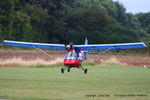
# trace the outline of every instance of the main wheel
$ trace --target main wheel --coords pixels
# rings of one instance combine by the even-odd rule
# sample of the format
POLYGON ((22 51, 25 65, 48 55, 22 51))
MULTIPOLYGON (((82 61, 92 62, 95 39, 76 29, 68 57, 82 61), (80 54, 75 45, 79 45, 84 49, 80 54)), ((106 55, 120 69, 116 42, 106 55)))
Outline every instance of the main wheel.
POLYGON ((70 72, 70 68, 68 66, 68 72, 70 72))
POLYGON ((61 73, 63 74, 64 73, 64 69, 62 67, 61 69, 61 73))
POLYGON ((88 70, 87 67, 84 71, 85 75, 86 74, 88 70))

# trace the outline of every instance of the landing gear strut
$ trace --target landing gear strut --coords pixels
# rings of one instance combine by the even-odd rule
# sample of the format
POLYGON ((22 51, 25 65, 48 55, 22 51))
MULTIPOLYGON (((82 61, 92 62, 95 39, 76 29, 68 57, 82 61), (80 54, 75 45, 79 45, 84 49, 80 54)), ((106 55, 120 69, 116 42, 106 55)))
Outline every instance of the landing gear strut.
MULTIPOLYGON (((87 73, 88 69, 86 67, 85 69, 81 66, 82 67, 77 67, 82 70, 83 70, 85 74, 87 73)), ((61 73, 63 74, 66 69, 66 66, 65 68, 61 68, 61 73)), ((68 67, 67 65, 67 71, 70 72, 70 68, 72 67, 68 67)))

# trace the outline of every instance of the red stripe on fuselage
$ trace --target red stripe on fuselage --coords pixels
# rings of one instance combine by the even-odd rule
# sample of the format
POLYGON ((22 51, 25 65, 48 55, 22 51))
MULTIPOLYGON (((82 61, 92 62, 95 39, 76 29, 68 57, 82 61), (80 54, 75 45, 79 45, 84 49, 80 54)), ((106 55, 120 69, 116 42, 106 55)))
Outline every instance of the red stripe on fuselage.
POLYGON ((65 59, 64 61, 64 65, 68 66, 67 65, 74 67, 78 67, 81 66, 80 61, 79 59, 73 59, 75 60, 69 59, 65 59))

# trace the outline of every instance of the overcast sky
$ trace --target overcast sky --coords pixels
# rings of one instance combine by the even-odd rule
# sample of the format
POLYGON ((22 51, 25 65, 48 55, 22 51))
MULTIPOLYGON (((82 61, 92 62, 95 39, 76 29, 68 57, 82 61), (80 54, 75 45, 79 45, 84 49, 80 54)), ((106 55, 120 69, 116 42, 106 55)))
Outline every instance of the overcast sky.
POLYGON ((136 14, 134 13, 143 12, 150 12, 150 0, 112 0, 114 1, 118 1, 122 3, 126 9, 126 10, 129 14, 130 12, 136 14))

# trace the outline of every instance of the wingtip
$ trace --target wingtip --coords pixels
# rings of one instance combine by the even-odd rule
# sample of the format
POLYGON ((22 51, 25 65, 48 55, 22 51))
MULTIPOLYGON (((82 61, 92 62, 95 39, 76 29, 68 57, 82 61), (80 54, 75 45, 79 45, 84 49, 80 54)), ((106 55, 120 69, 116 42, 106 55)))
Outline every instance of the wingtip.
POLYGON ((143 42, 144 47, 146 48, 148 46, 143 42))

